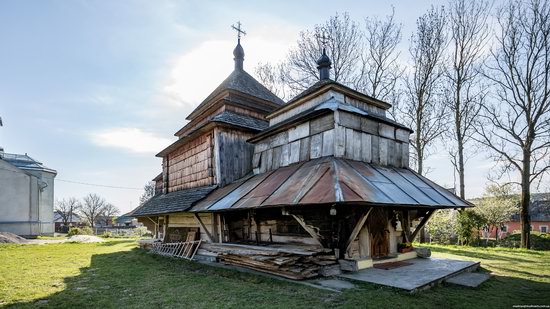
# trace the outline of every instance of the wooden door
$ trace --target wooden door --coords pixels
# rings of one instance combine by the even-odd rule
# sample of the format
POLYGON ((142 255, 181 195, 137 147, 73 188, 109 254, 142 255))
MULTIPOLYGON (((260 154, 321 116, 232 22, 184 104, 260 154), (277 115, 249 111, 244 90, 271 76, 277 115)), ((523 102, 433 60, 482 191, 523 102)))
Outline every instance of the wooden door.
POLYGON ((367 221, 368 227, 370 234, 370 252, 373 259, 386 257, 389 253, 389 241, 388 236, 389 232, 387 229, 388 223, 388 219, 387 212, 382 208, 374 208, 371 212, 367 221))

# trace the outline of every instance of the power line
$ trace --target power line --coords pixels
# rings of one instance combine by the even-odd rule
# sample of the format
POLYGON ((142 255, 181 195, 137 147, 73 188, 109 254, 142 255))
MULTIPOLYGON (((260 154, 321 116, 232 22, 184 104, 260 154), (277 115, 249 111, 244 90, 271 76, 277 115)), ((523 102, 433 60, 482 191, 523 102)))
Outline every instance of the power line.
POLYGON ((68 183, 78 184, 91 186, 100 187, 110 188, 119 189, 138 190, 143 190, 143 188, 127 187, 117 186, 105 185, 88 183, 75 181, 60 179, 56 178, 55 181, 67 182, 68 183))
MULTIPOLYGON (((84 185, 99 187, 110 188, 118 189, 135 190, 143 190, 143 188, 129 187, 117 186, 105 185, 89 183, 76 181, 55 178, 55 181, 58 181, 70 183, 84 185)), ((12 170, 0 167, 0 170, 3 170, 14 173, 18 174, 21 172, 16 171, 12 171, 12 170)))

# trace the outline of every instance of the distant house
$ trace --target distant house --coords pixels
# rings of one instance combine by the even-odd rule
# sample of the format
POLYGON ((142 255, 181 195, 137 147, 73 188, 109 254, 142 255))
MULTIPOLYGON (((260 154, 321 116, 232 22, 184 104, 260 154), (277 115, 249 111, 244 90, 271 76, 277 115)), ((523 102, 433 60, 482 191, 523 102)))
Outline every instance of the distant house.
MULTIPOLYGON (((531 221, 531 232, 550 233, 550 193, 535 193, 531 195, 530 211, 531 221)), ((504 224, 502 230, 499 229, 498 233, 499 239, 510 234, 521 230, 519 212, 511 217, 509 221, 504 224)), ((495 238, 496 234, 495 228, 490 231, 483 231, 481 235, 485 238, 495 238)))
POLYGON ((125 214, 120 216, 115 219, 114 227, 136 227, 141 226, 144 224, 138 222, 137 218, 127 215, 129 214, 125 214))
POLYGON ((96 219, 94 227, 99 228, 132 228, 144 225, 138 222, 137 218, 125 214, 117 217, 111 216, 100 216, 96 219))
POLYGON ((40 235, 50 235, 54 233, 53 211, 54 191, 54 179, 57 173, 56 171, 45 166, 40 162, 27 155, 4 153, 0 147, 0 232, 10 232, 19 235, 32 237, 40 235))
POLYGON ((79 215, 75 214, 72 215, 69 221, 65 223, 62 218, 58 213, 54 212, 54 216, 55 232, 60 233, 67 233, 70 227, 81 227, 85 225, 85 221, 81 219, 79 215))

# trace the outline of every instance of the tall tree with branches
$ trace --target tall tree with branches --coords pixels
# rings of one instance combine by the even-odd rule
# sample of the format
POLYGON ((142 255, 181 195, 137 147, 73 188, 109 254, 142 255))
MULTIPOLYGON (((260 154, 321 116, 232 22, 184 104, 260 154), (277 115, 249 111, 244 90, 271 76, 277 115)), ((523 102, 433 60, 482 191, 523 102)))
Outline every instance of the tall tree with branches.
POLYGON ((108 204, 104 198, 96 194, 91 193, 84 197, 82 205, 79 212, 82 216, 90 225, 93 228, 95 224, 99 217, 103 215, 106 208, 108 204))
POLYGON ((403 72, 398 63, 399 53, 398 46, 401 41, 401 34, 402 24, 395 22, 395 11, 392 9, 392 13, 383 19, 375 18, 365 18, 365 30, 363 36, 363 52, 361 55, 361 65, 359 73, 354 84, 355 89, 378 99, 391 102, 395 104, 397 96, 396 89, 397 83, 403 72))
POLYGON ((475 125, 486 93, 485 88, 481 85, 484 51, 487 45, 489 30, 487 21, 490 7, 488 2, 481 0, 452 0, 449 5, 448 23, 450 36, 449 48, 450 54, 445 72, 444 103, 449 112, 450 120, 449 129, 446 134, 449 138, 449 152, 452 164, 459 177, 459 196, 465 199, 465 164, 473 153, 466 147, 471 141, 476 129, 475 125))
POLYGON ((479 135, 476 140, 488 148, 500 167, 501 176, 516 172, 518 177, 521 190, 520 205, 521 247, 530 249, 530 219, 529 208, 531 193, 531 186, 542 178, 550 169, 550 5, 548 1, 530 0, 526 1, 510 1, 499 8, 497 17, 499 30, 496 36, 497 48, 493 50, 486 77, 495 84, 494 101, 490 104, 484 104, 482 111, 482 122, 477 128, 479 135))
POLYGON ((70 222, 73 222, 73 216, 77 213, 81 206, 80 201, 73 197, 67 199, 63 199, 56 202, 55 209, 55 213, 57 213, 60 217, 64 226, 68 226, 70 222))
POLYGON ((325 23, 316 25, 311 29, 300 32, 296 47, 292 48, 284 61, 278 65, 262 64, 255 68, 255 76, 266 86, 284 99, 288 99, 306 89, 320 79, 316 61, 320 58, 323 46, 322 39, 323 35, 327 38, 326 45, 327 52, 332 62, 332 79, 339 82, 352 86, 353 82, 357 80, 357 75, 359 70, 357 61, 362 53, 361 48, 362 33, 359 24, 351 19, 348 13, 337 14, 329 18, 325 23))
POLYGON ((404 82, 405 88, 405 97, 404 104, 399 107, 399 120, 415 131, 411 139, 412 155, 413 161, 419 174, 424 174, 426 170, 424 162, 430 153, 430 149, 438 138, 442 135, 445 122, 445 112, 442 105, 441 92, 441 78, 444 72, 442 62, 446 43, 445 24, 445 14, 443 8, 432 8, 417 20, 417 31, 412 35, 409 50, 412 64, 411 69, 404 82))

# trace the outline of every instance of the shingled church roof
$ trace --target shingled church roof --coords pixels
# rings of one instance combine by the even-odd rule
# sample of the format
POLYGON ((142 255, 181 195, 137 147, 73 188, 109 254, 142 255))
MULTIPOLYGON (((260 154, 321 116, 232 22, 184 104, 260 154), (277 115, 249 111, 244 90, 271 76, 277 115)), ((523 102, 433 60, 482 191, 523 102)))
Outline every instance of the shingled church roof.
POLYGON ((142 216, 153 215, 185 211, 193 205, 196 201, 200 200, 217 187, 215 186, 205 186, 203 187, 192 188, 165 194, 156 195, 146 202, 128 214, 130 216, 142 216))
POLYGON ((197 107, 187 118, 189 120, 193 118, 195 111, 201 110, 205 106, 218 95, 227 90, 232 90, 262 99, 279 105, 283 105, 284 101, 278 97, 269 90, 248 73, 245 71, 236 69, 204 100, 197 107))

